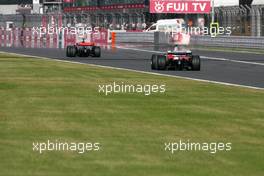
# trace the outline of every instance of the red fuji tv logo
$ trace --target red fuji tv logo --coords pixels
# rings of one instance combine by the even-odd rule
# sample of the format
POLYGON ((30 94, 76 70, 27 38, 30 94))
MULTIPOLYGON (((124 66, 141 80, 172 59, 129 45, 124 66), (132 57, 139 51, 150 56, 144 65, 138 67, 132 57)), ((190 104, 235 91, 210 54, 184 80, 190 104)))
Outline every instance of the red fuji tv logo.
POLYGON ((157 1, 156 3, 155 1, 155 10, 160 13, 164 11, 164 2, 157 1))
POLYGON ((211 9, 211 0, 150 0, 150 12, 153 13, 210 13, 211 9))

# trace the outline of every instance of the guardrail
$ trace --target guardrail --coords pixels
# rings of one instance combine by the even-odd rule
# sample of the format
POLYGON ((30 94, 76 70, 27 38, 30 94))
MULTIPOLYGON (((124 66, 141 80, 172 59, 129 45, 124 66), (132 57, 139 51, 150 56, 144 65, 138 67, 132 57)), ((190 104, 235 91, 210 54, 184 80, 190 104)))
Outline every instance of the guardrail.
MULTIPOLYGON (((239 36, 219 36, 215 37, 207 36, 191 36, 191 39, 190 44, 194 46, 197 45, 210 46, 214 46, 218 47, 220 46, 225 47, 229 47, 250 48, 264 48, 264 37, 239 36)), ((116 32, 116 43, 151 43, 156 45, 173 44, 170 39, 171 37, 168 33, 154 32, 156 33, 146 32, 116 32)))
POLYGON ((214 38, 209 36, 192 36, 191 39, 191 45, 195 45, 212 46, 232 47, 245 48, 264 48, 264 37, 260 37, 242 36, 218 36, 214 38))

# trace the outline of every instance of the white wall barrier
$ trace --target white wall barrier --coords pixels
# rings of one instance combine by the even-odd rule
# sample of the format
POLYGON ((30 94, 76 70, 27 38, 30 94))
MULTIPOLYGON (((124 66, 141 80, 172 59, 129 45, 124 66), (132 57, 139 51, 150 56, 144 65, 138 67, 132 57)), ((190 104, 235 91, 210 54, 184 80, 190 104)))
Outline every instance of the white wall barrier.
POLYGON ((154 43, 154 33, 152 32, 114 32, 116 33, 115 38, 116 36, 116 43, 154 43))
POLYGON ((115 43, 149 43, 158 45, 161 44, 175 44, 188 45, 190 42, 190 35, 183 34, 179 33, 174 34, 170 33, 158 32, 114 32, 116 33, 115 37, 116 37, 115 41, 117 42, 115 43))
POLYGON ((157 45, 164 45, 181 44, 186 45, 190 44, 194 46, 196 45, 209 46, 235 47, 242 48, 264 48, 264 37, 239 36, 222 36, 220 35, 216 37, 206 36, 194 35, 196 36, 182 35, 177 35, 177 34, 173 36, 169 33, 155 32, 156 33, 144 32, 116 32, 116 43, 151 43, 157 45))
POLYGON ((215 37, 207 36, 192 36, 191 39, 191 44, 194 45, 213 46, 231 47, 244 48, 264 48, 264 37, 260 37, 244 36, 219 36, 215 37))

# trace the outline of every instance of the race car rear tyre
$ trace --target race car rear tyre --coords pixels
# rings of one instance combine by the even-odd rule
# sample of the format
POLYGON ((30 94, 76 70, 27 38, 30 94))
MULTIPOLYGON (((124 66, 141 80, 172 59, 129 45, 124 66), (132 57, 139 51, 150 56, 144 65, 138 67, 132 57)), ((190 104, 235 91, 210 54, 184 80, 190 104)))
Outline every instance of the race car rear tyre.
POLYGON ((94 55, 94 57, 100 57, 101 55, 101 48, 97 46, 96 46, 92 48, 92 52, 94 55))
POLYGON ((71 53, 72 57, 76 57, 77 51, 76 47, 74 46, 72 46, 71 49, 71 53))
POLYGON ((162 55, 159 55, 158 58, 158 70, 166 70, 166 56, 162 55))
POLYGON ((192 61, 192 69, 195 71, 200 71, 200 57, 198 56, 193 56, 192 61))
POLYGON ((157 65, 158 67, 158 55, 154 54, 152 56, 151 63, 151 67, 153 70, 157 70, 158 69, 157 65))
POLYGON ((67 46, 66 51, 66 56, 68 57, 72 57, 70 51, 71 46, 67 46))
POLYGON ((66 53, 67 57, 75 57, 76 55, 76 50, 75 46, 67 46, 66 53))

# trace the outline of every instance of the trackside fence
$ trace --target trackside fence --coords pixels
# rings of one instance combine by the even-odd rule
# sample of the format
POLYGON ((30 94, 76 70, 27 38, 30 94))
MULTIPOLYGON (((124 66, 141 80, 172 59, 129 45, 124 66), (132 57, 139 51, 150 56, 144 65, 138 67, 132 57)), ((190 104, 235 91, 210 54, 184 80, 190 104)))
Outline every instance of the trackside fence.
POLYGON ((85 35, 79 35, 71 31, 66 30, 63 30, 59 33, 50 34, 48 33, 43 34, 39 34, 31 28, 26 28, 22 30, 21 28, 15 28, 7 30, 3 27, 0 27, 0 47, 9 47, 13 46, 15 47, 38 48, 63 48, 68 45, 72 45, 83 40, 83 37, 86 41, 91 42, 93 42, 105 45, 109 43, 109 39, 110 35, 108 30, 103 29, 98 32, 92 32, 84 36, 85 35))
MULTIPOLYGON (((168 45, 175 44, 174 41, 180 41, 180 43, 184 43, 184 39, 181 35, 177 35, 173 38, 169 33, 155 32, 120 32, 116 31, 112 32, 106 29, 101 29, 99 33, 97 32, 93 32, 86 36, 78 36, 78 35, 63 31, 57 34, 48 34, 40 35, 36 33, 30 28, 21 29, 19 28, 14 28, 11 30, 7 30, 3 27, 0 27, 0 46, 7 46, 38 48, 63 48, 68 45, 73 44, 85 38, 87 41, 104 44, 115 43, 144 43, 158 45, 168 45)), ((190 45, 195 46, 229 47, 238 48, 253 48, 264 49, 264 37, 240 36, 220 36, 215 37, 207 36, 201 36, 197 35, 195 36, 191 36, 190 41, 190 45)))
POLYGON ((241 48, 257 48, 264 49, 264 37, 260 37, 242 36, 218 36, 214 38, 209 36, 192 36, 191 39, 191 44, 195 46, 196 45, 201 45, 206 46, 231 47, 236 48, 234 47, 241 48))
MULTIPOLYGON (((241 36, 220 36, 220 35, 216 37, 206 36, 194 35, 190 37, 190 45, 195 46, 213 46, 217 47, 222 46, 222 47, 243 48, 255 48, 264 49, 264 37, 241 36)), ((171 35, 167 33, 157 32, 153 33, 149 32, 116 32, 116 37, 115 39, 116 43, 146 43, 158 45, 174 44, 172 41, 171 35)), ((176 41, 181 39, 177 39, 173 41, 176 41)))

